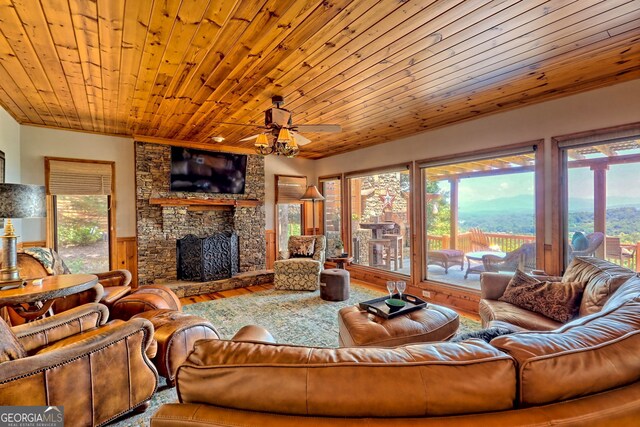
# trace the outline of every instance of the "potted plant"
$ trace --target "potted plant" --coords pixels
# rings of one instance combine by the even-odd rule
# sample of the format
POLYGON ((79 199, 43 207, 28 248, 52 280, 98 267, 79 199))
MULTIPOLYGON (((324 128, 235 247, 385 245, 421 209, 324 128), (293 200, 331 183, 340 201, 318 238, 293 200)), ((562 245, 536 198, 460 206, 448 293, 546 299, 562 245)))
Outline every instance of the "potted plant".
POLYGON ((339 257, 344 255, 343 251, 344 247, 343 243, 341 239, 337 239, 337 240, 334 247, 336 256, 339 257))

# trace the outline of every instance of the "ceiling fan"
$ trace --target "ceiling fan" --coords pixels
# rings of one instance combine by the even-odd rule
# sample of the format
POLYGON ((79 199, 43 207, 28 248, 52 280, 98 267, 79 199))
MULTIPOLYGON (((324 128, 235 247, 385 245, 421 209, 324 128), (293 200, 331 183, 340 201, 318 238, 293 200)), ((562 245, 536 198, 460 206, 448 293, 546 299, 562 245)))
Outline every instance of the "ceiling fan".
MULTIPOLYGON (((239 141, 246 141, 256 139, 256 149, 265 144, 265 134, 270 134, 274 137, 272 153, 280 154, 291 155, 285 152, 278 150, 277 144, 285 142, 287 134, 293 137, 290 145, 304 145, 310 143, 311 140, 297 132, 341 132, 341 126, 334 124, 306 124, 294 125, 292 121, 292 113, 288 110, 281 108, 284 103, 284 98, 281 96, 272 96, 272 102, 274 107, 265 110, 265 122, 264 126, 226 122, 218 122, 216 123, 255 127, 265 129, 264 133, 249 136, 239 141), (288 131, 283 133, 283 130, 288 131)), ((260 154, 271 154, 270 152, 260 154)))

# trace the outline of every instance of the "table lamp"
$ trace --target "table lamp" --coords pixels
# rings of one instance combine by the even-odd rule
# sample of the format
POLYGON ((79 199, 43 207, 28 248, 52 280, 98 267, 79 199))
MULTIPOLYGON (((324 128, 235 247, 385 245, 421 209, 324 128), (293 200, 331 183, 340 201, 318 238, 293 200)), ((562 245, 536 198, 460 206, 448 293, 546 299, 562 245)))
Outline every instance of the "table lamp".
POLYGON ((0 237, 3 241, 2 245, 3 249, 2 256, 2 268, 0 268, 0 287, 5 287, 9 285, 21 284, 22 280, 20 278, 17 266, 17 237, 12 223, 10 218, 33 218, 46 216, 45 201, 45 187, 37 185, 17 184, 10 184, 0 183, 0 218, 7 218, 6 223, 4 228, 5 234, 0 237))
POLYGON ((319 192, 315 185, 311 185, 307 187, 307 189, 304 194, 300 199, 304 201, 312 201, 312 210, 313 234, 315 234, 315 202, 325 200, 325 199, 319 192))

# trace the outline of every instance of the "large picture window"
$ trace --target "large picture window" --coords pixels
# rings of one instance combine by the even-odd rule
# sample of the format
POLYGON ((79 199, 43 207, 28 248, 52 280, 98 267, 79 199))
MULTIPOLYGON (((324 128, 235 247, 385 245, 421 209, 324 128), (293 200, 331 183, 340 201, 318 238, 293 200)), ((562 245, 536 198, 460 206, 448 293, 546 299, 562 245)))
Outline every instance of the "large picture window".
POLYGON ((48 220, 48 245, 55 248, 73 273, 110 271, 115 249, 115 211, 112 201, 115 178, 115 164, 111 162, 71 159, 46 158, 45 162, 47 195, 50 201, 47 214, 48 220))
POLYGON ((292 176, 276 175, 276 228, 278 251, 287 250, 289 237, 295 235, 301 235, 304 228, 303 213, 303 203, 300 199, 303 195, 305 191, 307 182, 306 177, 296 176, 292 176))
POLYGON ((486 271, 514 271, 517 267, 528 272, 537 268, 536 171, 536 153, 533 145, 500 152, 465 156, 444 160, 426 161, 421 164, 423 191, 425 280, 479 290, 479 274, 486 271))
POLYGON ((638 251, 640 247, 640 187, 634 184, 640 182, 640 126, 633 129, 617 133, 595 135, 573 139, 569 139, 559 144, 562 166, 563 186, 563 227, 562 240, 564 267, 568 265, 575 256, 591 256, 605 259, 636 271, 640 271, 638 263, 638 251))
POLYGON ((411 275, 410 248, 411 175, 407 166, 382 171, 348 176, 350 204, 350 215, 351 245, 355 264, 391 271, 405 275, 411 275))

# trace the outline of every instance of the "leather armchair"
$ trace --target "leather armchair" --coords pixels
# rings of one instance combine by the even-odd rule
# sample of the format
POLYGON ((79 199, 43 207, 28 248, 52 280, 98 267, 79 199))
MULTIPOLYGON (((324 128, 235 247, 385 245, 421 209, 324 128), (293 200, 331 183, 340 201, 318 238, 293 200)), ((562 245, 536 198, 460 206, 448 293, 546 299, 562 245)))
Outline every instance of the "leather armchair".
MULTIPOLYGON (((131 273, 127 270, 120 269, 99 273, 89 273, 96 275, 104 290, 99 302, 105 305, 110 309, 115 302, 131 292, 131 288, 130 284, 132 279, 131 273)), ((41 278, 50 275, 61 274, 55 272, 47 271, 41 260, 26 252, 20 252, 18 255, 18 267, 21 277, 25 279, 41 278)), ((54 313, 59 313, 81 305, 95 301, 95 292, 83 292, 58 299, 53 306, 54 313)), ((28 250, 38 249, 42 249, 50 253, 59 258, 53 249, 45 248, 28 248, 28 250)), ((62 265, 61 269, 66 269, 64 262, 60 259, 62 265)))
POLYGON ((102 425, 134 409, 146 409, 147 402, 156 391, 158 376, 146 353, 153 339, 153 325, 144 319, 134 319, 126 322, 118 320, 107 323, 108 309, 102 304, 87 304, 51 317, 11 328, 11 331, 23 348, 24 354, 0 364, 0 405, 31 405, 64 406, 65 425, 82 426, 102 425))

